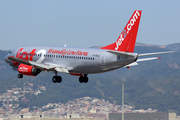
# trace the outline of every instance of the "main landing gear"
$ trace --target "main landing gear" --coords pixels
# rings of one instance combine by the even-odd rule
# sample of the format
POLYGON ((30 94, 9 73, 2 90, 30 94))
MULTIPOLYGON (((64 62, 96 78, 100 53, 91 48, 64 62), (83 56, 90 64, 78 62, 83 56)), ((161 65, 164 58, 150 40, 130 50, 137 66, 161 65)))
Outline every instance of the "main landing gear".
MULTIPOLYGON (((57 76, 57 72, 56 71, 55 76, 54 75, 52 79, 53 83, 61 83, 62 81, 62 77, 61 76, 57 76)), ((83 75, 79 77, 79 82, 82 83, 87 83, 88 81, 88 79, 87 74, 83 74, 83 75)), ((21 79, 23 78, 23 75, 22 74, 18 74, 17 77, 21 79)))
POLYGON ((61 83, 62 79, 62 77, 60 76, 54 76, 52 79, 53 82, 56 83, 61 83))
POLYGON ((57 73, 56 71, 55 73, 56 75, 54 77, 53 75, 52 81, 55 83, 61 83, 62 81, 62 77, 61 76, 57 76, 57 73))
POLYGON ((17 77, 22 79, 23 77, 23 75, 22 74, 18 74, 17 77))
POLYGON ((79 78, 79 82, 82 83, 87 83, 88 81, 88 79, 87 74, 84 74, 84 76, 80 76, 79 78))
MULTIPOLYGON (((62 77, 61 76, 57 76, 57 72, 54 74, 56 74, 55 77, 54 75, 52 79, 53 83, 61 83, 62 81, 62 77)), ((82 83, 87 83, 88 81, 88 79, 87 74, 83 74, 83 75, 79 77, 79 82, 82 83)))

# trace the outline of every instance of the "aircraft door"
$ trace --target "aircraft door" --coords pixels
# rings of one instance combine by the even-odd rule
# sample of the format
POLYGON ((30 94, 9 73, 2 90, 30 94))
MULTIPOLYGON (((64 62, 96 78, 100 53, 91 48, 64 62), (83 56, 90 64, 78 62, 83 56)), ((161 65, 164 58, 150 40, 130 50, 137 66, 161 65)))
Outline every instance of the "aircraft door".
POLYGON ((100 59, 100 63, 101 65, 105 65, 105 61, 106 53, 102 53, 104 54, 101 54, 100 59))
POLYGON ((56 61, 56 55, 52 55, 52 60, 55 61, 56 61))

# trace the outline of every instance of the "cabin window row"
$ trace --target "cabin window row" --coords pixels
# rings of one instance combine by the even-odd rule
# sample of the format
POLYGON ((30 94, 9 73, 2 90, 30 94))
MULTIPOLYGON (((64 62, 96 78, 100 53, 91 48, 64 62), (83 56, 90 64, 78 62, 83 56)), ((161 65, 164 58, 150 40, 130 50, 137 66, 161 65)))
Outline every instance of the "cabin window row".
POLYGON ((90 60, 94 60, 94 58, 92 57, 84 57, 74 56, 70 56, 56 55, 44 55, 44 57, 50 57, 63 58, 75 59, 79 59, 90 60))
MULTIPOLYGON (((52 55, 44 54, 44 57, 50 57, 63 58, 75 59, 79 59, 90 60, 94 60, 94 58, 92 57, 84 57, 74 56, 70 56, 56 55, 52 55)), ((19 55, 26 55, 33 56, 37 56, 41 57, 43 55, 39 54, 30 54, 22 53, 19 55)))

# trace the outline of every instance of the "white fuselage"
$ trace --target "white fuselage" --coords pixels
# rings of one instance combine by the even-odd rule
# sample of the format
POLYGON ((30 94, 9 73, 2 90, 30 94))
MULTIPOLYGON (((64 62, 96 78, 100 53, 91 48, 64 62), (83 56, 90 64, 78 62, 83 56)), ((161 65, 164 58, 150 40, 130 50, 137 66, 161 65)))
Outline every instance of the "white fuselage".
MULTIPOLYGON (((117 69, 125 66, 136 61, 137 59, 137 54, 135 53, 131 53, 132 57, 129 57, 122 55, 111 53, 107 50, 95 48, 76 48, 70 47, 72 48, 67 47, 63 47, 43 46, 23 46, 17 48, 12 51, 12 53, 7 55, 6 58, 9 56, 12 56, 23 59, 37 62, 50 65, 56 65, 64 67, 68 69, 70 73, 71 73, 92 74, 105 72, 117 69)), ((18 66, 13 64, 11 61, 5 61, 10 64, 14 69, 18 68, 18 66)))

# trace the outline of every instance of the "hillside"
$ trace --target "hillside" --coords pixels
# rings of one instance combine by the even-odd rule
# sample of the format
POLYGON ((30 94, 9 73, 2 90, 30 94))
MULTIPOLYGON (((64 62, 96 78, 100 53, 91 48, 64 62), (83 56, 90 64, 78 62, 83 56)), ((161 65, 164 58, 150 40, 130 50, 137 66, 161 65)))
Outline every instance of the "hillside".
MULTIPOLYGON (((33 106, 42 106, 49 103, 55 103, 60 102, 65 103, 70 100, 78 98, 87 96, 91 97, 102 98, 111 102, 116 102, 116 104, 121 104, 121 79, 126 77, 125 88, 125 104, 134 105, 136 110, 142 108, 144 109, 151 108, 166 112, 170 110, 175 110, 180 115, 180 105, 179 101, 180 97, 180 52, 176 52, 171 54, 158 55, 158 57, 161 57, 161 60, 157 60, 144 62, 138 64, 138 66, 134 66, 129 69, 125 68, 122 68, 111 72, 100 74, 89 75, 89 82, 86 84, 82 84, 78 82, 78 77, 65 74, 60 74, 63 79, 62 83, 58 84, 54 84, 51 79, 54 74, 45 72, 40 73, 37 77, 29 77, 27 76, 22 79, 16 79, 17 72, 11 70, 11 68, 4 61, 4 57, 1 57, 6 55, 6 51, 0 51, 0 69, 0 77, 1 75, 0 84, 0 93, 2 94, 14 88, 20 88, 24 90, 31 91, 23 94, 19 99, 19 108, 30 107, 32 111, 33 106), (35 94, 37 91, 41 91, 37 95, 35 94)), ((173 46, 169 45, 165 47, 138 45, 135 48, 135 52, 140 53, 159 52, 163 51, 172 50, 173 46)), ((12 101, 12 103, 18 103, 13 101, 12 101)), ((178 49, 179 44, 177 44, 178 49)))

